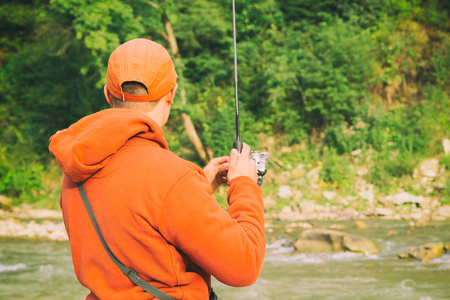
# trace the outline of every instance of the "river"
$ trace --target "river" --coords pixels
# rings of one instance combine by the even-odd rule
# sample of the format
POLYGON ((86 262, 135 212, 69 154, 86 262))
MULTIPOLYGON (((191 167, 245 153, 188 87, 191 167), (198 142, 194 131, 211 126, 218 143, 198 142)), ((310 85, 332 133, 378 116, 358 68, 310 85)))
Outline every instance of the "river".
MULTIPOLYGON (((351 221, 335 222, 313 222, 315 227, 325 227, 331 224, 337 224, 347 226, 343 231, 371 238, 381 246, 382 250, 378 255, 367 256, 348 252, 305 254, 295 253, 289 242, 292 237, 300 233, 302 229, 286 234, 282 231, 283 226, 268 235, 267 253, 260 277, 254 285, 244 288, 234 288, 228 287, 214 280, 213 285, 216 292, 225 300, 240 299, 322 299, 362 299, 366 300, 377 299, 408 299, 427 300, 450 299, 450 255, 446 254, 439 258, 426 262, 396 258, 399 252, 408 252, 410 247, 419 247, 427 243, 450 242, 450 222, 433 222, 430 227, 417 228, 408 233, 408 221, 366 221, 369 228, 362 230, 353 229, 351 221)), ((84 299, 87 292, 76 280, 73 269, 68 242, 52 242, 17 239, 0 239, 0 299, 84 299)))

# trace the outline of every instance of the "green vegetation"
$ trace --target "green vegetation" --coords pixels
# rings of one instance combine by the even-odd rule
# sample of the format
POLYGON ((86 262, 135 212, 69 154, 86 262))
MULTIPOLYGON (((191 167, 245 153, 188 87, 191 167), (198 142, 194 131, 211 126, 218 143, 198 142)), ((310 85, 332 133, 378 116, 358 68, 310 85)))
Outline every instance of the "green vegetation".
MULTIPOLYGON (((450 137, 450 61, 448 57, 450 20, 448 1, 428 0, 367 0, 361 1, 248 0, 237 2, 238 60, 242 139, 257 149, 263 149, 269 137, 276 137, 277 144, 270 149, 273 158, 294 166, 300 163, 322 165, 320 173, 322 182, 327 188, 352 196, 357 166, 369 170, 364 176, 381 194, 413 186, 411 177, 418 163, 428 157, 438 157, 445 168, 447 181, 439 192, 442 203, 450 203, 450 158, 443 156, 442 139, 450 137), (282 147, 292 147, 293 151, 283 154, 282 147)), ((0 4, 0 193, 14 199, 14 203, 38 203, 57 207, 60 175, 47 149, 49 136, 85 115, 108 107, 102 92, 109 54, 120 44, 132 38, 147 37, 169 48, 167 24, 172 26, 179 50, 177 65, 180 81, 186 92, 187 104, 176 101, 171 119, 165 130, 171 150, 188 159, 204 164, 191 144, 180 119, 181 113, 188 113, 204 146, 215 156, 228 154, 234 139, 234 101, 231 2, 198 0, 189 1, 105 0, 98 1, 64 0, 15 0, 0 4)))

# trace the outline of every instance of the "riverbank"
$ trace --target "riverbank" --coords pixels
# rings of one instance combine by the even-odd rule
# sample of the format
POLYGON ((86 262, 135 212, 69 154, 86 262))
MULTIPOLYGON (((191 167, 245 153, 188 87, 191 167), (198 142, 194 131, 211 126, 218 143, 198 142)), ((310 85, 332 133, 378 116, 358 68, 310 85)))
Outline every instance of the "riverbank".
MULTIPOLYGON (((372 209, 363 211, 356 211, 354 208, 348 207, 339 211, 337 206, 315 204, 310 201, 306 201, 298 206, 287 205, 280 210, 271 210, 265 213, 266 227, 269 233, 273 232, 274 225, 273 224, 277 222, 284 225, 277 225, 278 228, 283 227, 279 232, 291 232, 296 229, 308 229, 313 228, 311 221, 327 221, 332 222, 349 221, 353 221, 356 228, 361 220, 399 220, 407 221, 410 227, 424 227, 429 226, 430 222, 437 221, 446 221, 450 222, 450 206, 432 206, 429 208, 422 208, 420 205, 425 206, 424 202, 417 206, 410 208, 409 202, 405 202, 401 205, 392 205, 392 207, 378 206, 372 209)), ((62 218, 62 213, 58 210, 36 209, 29 205, 23 205, 18 207, 14 207, 8 210, 4 210, 0 209, 0 237, 39 239, 59 241, 64 241, 68 239, 62 218)), ((345 229, 340 226, 331 224, 328 228, 333 229, 345 229)), ((402 194, 405 200, 408 195, 402 194)), ((265 201, 269 201, 266 196, 265 201)))
POLYGON ((49 240, 54 241, 66 241, 68 238, 62 219, 62 211, 42 209, 35 209, 29 205, 23 205, 18 207, 14 207, 7 210, 0 209, 0 237, 35 239, 49 240))
MULTIPOLYGON (((425 226, 433 221, 450 221, 450 199, 447 191, 450 173, 443 159, 427 158, 417 165, 410 176, 396 178, 384 188, 371 182, 370 167, 359 151, 351 154, 351 161, 335 171, 345 177, 339 184, 323 180, 327 164, 323 160, 310 163, 295 162, 291 160, 287 163, 274 157, 269 160, 269 170, 264 178, 263 190, 264 194, 265 216, 270 231, 270 224, 279 221, 286 224, 285 233, 294 227, 301 227, 312 221, 378 220, 407 220, 411 226, 425 226)), ((14 207, 12 199, 0 195, 0 237, 26 238, 56 240, 67 240, 67 236, 62 220, 61 210, 37 209, 37 205, 22 204, 14 207)), ((219 204, 226 209, 227 186, 221 186, 216 194, 219 204)), ((301 150, 294 147, 281 151, 290 157, 301 150)), ((450 151, 450 140, 445 151, 446 156, 450 151)), ((59 186, 60 180, 55 180, 54 186, 59 186)))
MULTIPOLYGON (((354 220, 377 219, 387 220, 438 221, 450 220, 450 205, 441 206, 438 200, 415 196, 404 192, 402 192, 386 198, 392 203, 374 205, 363 210, 359 210, 353 207, 338 202, 334 204, 327 203, 325 204, 318 204, 314 201, 303 201, 296 205, 286 205, 279 211, 273 211, 266 213, 266 219, 278 219, 282 221, 289 221, 294 222, 298 221, 319 220, 354 220)), ((265 202, 269 203, 274 200, 270 197, 265 197, 265 202)))
MULTIPOLYGON (((411 169, 411 173, 397 177, 388 177, 377 169, 380 162, 376 162, 370 159, 374 155, 366 152, 364 156, 362 151, 353 151, 352 153, 338 157, 340 163, 331 163, 323 160, 308 162, 288 162, 274 158, 270 162, 270 170, 264 179, 264 201, 268 219, 279 219, 285 221, 328 220, 365 219, 376 218, 389 220, 436 221, 450 220, 450 195, 448 191, 450 184, 450 169, 445 159, 441 157, 424 158, 411 169), (385 176, 384 180, 379 180, 378 176, 385 176)), ((288 148, 284 150, 286 157, 292 157, 299 149, 288 148)), ((446 158, 450 153, 450 139, 443 142, 446 158)))

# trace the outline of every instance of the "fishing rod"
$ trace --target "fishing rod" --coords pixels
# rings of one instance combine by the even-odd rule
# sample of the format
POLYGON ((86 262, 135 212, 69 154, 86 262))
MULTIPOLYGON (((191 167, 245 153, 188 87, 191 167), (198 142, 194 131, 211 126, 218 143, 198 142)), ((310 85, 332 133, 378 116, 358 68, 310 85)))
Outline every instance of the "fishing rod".
POLYGON ((235 0, 232 0, 233 12, 233 38, 234 60, 234 72, 235 94, 235 108, 236 130, 236 140, 234 143, 234 148, 241 152, 243 144, 240 138, 239 114, 239 110, 238 89, 237 60, 236 41, 236 30, 235 9, 235 0))
MULTIPOLYGON (((233 39, 234 61, 234 72, 235 94, 235 107, 236 129, 236 140, 232 146, 240 152, 241 152, 243 144, 240 138, 239 115, 238 85, 237 61, 236 40, 236 29, 235 6, 235 0, 232 0, 233 20, 233 39)), ((250 158, 254 159, 256 163, 258 179, 257 177, 257 184, 262 187, 263 177, 267 171, 267 161, 269 156, 269 152, 251 151, 250 158)))

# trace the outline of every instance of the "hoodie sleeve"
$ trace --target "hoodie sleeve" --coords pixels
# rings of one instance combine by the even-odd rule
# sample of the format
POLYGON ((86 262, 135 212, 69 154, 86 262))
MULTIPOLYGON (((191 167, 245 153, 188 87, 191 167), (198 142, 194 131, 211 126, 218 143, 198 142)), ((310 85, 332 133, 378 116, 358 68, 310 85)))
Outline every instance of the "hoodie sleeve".
POLYGON ((259 276, 264 258, 265 250, 264 210, 261 189, 250 178, 240 177, 233 179, 227 195, 229 206, 228 213, 220 207, 211 193, 211 187, 205 178, 196 171, 191 171, 181 178, 170 191, 162 207, 158 220, 158 228, 161 233, 168 241, 181 250, 195 263, 224 284, 238 287, 252 285, 259 276))

